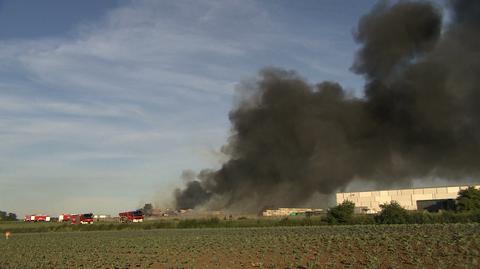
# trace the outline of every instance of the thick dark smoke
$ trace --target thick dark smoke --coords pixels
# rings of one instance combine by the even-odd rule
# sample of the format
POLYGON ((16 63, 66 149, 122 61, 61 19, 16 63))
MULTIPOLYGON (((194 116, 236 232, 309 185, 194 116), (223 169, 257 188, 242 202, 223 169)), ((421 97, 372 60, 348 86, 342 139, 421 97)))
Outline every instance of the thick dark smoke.
POLYGON ((366 81, 364 95, 361 99, 350 95, 336 82, 324 82, 314 86, 307 84, 296 72, 273 68, 261 70, 256 86, 246 89, 251 93, 231 112, 232 134, 224 150, 231 158, 217 171, 203 171, 183 189, 175 191, 176 205, 180 208, 203 206, 210 208, 229 208, 233 210, 255 211, 266 206, 295 206, 304 202, 315 193, 328 194, 343 188, 353 180, 370 180, 385 185, 429 177, 460 179, 480 176, 480 0, 456 1, 449 4, 452 11, 450 24, 442 28, 442 14, 440 8, 429 2, 401 1, 393 5, 381 3, 360 20, 355 37, 361 45, 351 70, 364 76, 366 81))

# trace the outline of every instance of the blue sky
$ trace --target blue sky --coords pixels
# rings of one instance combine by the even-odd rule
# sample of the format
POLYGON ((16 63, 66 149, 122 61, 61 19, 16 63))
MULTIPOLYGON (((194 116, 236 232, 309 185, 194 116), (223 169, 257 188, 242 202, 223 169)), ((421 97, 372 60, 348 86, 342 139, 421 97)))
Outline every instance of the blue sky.
POLYGON ((351 35, 359 18, 371 8, 373 1, 255 1, 243 0, 221 1, 23 1, 0 1, 0 210, 14 211, 21 215, 31 213, 92 212, 114 214, 123 209, 134 209, 146 201, 164 205, 174 187, 183 185, 180 176, 183 169, 217 168, 224 157, 218 151, 229 135, 228 113, 234 105, 235 89, 241 82, 255 77, 259 69, 272 65, 297 71, 312 83, 328 80, 338 81, 346 88, 360 95, 363 80, 349 71, 356 46, 351 35))

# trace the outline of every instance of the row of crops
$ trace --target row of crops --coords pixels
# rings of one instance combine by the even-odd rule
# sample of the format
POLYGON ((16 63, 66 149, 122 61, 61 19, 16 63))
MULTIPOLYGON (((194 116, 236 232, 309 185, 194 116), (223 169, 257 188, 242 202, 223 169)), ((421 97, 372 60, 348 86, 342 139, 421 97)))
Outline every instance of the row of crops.
POLYGON ((435 224, 433 225, 381 225, 296 227, 185 229, 138 230, 53 233, 15 234, 8 240, 0 239, 0 268, 326 268, 343 268, 347 267, 364 268, 479 268, 480 248, 480 224, 435 224))

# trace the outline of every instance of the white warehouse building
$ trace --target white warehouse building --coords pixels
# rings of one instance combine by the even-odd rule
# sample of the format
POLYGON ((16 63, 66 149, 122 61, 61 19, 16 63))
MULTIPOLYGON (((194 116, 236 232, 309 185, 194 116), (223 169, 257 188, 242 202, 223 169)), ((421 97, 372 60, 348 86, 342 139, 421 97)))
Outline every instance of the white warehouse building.
MULTIPOLYGON (((447 209, 453 206, 460 190, 468 188, 469 186, 464 185, 462 186, 453 186, 401 189, 382 190, 372 191, 336 193, 336 201, 337 205, 347 200, 355 203, 356 209, 366 213, 376 213, 381 211, 380 205, 394 201, 398 203, 407 210, 420 210, 437 211, 440 209, 447 209)), ((480 185, 473 185, 475 188, 480 189, 480 185)))

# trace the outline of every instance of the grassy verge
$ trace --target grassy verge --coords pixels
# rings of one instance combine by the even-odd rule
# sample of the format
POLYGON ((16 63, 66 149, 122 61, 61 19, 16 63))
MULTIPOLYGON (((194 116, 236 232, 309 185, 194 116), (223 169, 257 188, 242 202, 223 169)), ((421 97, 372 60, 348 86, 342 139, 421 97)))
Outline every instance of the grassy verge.
MULTIPOLYGON (((244 218, 229 220, 216 218, 176 219, 148 220, 142 223, 97 222, 90 225, 76 225, 60 223, 37 223, 11 222, 0 222, 0 232, 9 231, 13 233, 65 232, 72 231, 134 230, 146 230, 168 228, 176 228, 180 229, 189 228, 234 228, 292 226, 315 226, 332 225, 327 222, 325 215, 315 217, 296 217, 274 218, 244 218)), ((480 212, 464 213, 456 213, 452 212, 434 213, 410 212, 407 219, 407 224, 432 224, 455 223, 480 223, 480 212)), ((357 225, 376 224, 374 215, 360 215, 354 215, 348 223, 337 223, 344 225, 357 225)))
POLYGON ((9 231, 13 233, 27 233, 50 232, 81 231, 123 230, 144 230, 168 228, 176 228, 180 229, 191 228, 233 228, 291 226, 314 226, 327 225, 323 217, 313 217, 309 218, 299 217, 290 217, 288 218, 245 218, 234 220, 224 220, 217 218, 181 219, 148 220, 142 223, 128 223, 106 222, 98 222, 88 225, 76 225, 60 223, 38 223, 8 222, 0 223, 0 232, 9 231))

